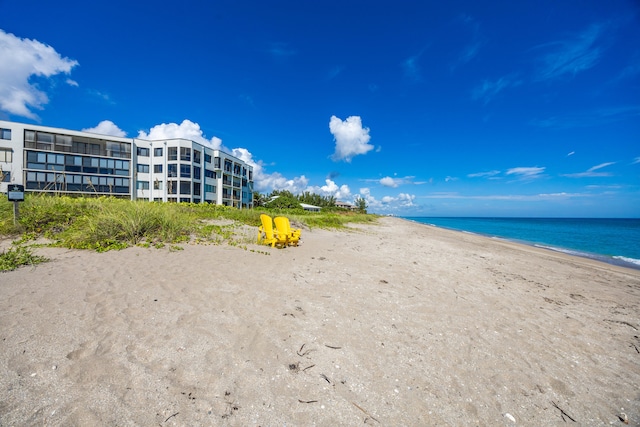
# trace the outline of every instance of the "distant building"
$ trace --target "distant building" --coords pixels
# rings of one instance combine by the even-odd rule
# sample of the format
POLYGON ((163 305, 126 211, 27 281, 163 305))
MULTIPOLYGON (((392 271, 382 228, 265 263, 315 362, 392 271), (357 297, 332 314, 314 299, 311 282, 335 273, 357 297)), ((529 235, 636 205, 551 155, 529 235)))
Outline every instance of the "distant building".
POLYGON ((136 200, 175 202, 212 203, 243 208, 253 208, 253 170, 251 166, 229 154, 186 139, 172 139, 156 141, 109 136, 77 131, 4 121, 0 121, 0 192, 6 193, 8 183, 24 185, 26 192, 38 192, 64 194, 108 195, 136 200))
POLYGON ((335 204, 336 207, 351 210, 356 210, 357 208, 356 206, 348 202, 336 201, 335 204))
POLYGON ((319 212, 321 211, 321 207, 316 206, 303 203, 300 203, 300 205, 303 209, 304 210, 314 212, 319 212))

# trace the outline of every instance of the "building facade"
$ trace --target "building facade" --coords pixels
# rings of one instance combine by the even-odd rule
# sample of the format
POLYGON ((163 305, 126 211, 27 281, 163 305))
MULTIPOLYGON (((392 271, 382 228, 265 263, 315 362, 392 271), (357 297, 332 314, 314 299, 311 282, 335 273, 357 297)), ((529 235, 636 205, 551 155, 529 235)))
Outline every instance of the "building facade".
POLYGON ((185 139, 173 139, 158 141, 108 136, 62 129, 4 121, 0 121, 0 192, 6 193, 8 184, 24 185, 26 192, 69 194, 102 195, 153 201, 175 202, 210 203, 243 208, 253 208, 253 168, 241 160, 225 152, 185 139))

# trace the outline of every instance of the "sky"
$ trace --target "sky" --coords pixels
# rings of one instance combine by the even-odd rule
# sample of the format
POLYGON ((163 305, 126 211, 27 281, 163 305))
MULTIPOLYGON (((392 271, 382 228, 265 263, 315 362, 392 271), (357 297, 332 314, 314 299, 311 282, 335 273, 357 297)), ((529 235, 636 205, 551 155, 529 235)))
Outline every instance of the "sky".
POLYGON ((528 1, 496 0, 296 1, 232 0, 164 2, 111 0, 38 2, 0 0, 0 119, 111 135, 157 139, 184 137, 228 152, 254 165, 255 190, 268 195, 272 190, 309 191, 348 202, 363 196, 370 212, 406 216, 588 217, 640 217, 640 3, 635 0, 548 0, 528 1))

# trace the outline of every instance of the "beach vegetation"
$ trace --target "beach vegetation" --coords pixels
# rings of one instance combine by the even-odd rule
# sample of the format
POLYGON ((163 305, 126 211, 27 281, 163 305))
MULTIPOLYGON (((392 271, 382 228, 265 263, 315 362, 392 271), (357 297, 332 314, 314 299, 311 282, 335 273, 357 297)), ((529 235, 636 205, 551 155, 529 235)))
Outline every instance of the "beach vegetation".
POLYGON ((31 249, 24 246, 14 246, 0 253, 0 271, 11 271, 21 266, 38 264, 47 261, 46 257, 35 255, 32 253, 31 249))
MULTIPOLYGON (((270 216, 288 216, 293 228, 344 228, 348 223, 373 222, 378 216, 324 206, 322 212, 307 212, 300 207, 296 197, 287 192, 281 192, 278 198, 289 202, 264 206, 252 209, 238 209, 222 205, 183 203, 158 203, 106 197, 86 197, 54 196, 39 194, 27 194, 20 206, 20 215, 16 225, 13 220, 12 205, 5 197, 0 197, 0 237, 11 237, 22 243, 33 241, 45 241, 47 245, 101 251, 116 250, 136 245, 146 247, 162 248, 186 242, 222 244, 244 247, 255 242, 257 228, 260 224, 260 214, 265 213, 270 216)), ((305 200, 315 200, 313 195, 307 194, 305 200)))

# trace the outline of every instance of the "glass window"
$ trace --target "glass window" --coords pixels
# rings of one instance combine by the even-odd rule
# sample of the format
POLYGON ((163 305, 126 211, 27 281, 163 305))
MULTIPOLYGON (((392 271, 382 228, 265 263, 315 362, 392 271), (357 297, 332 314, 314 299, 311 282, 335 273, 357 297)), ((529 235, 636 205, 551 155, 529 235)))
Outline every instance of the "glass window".
POLYGON ((191 194, 191 182, 189 181, 180 181, 180 194, 191 194))
POLYGON ((177 147, 168 147, 168 160, 177 160, 177 147))
POLYGON ((201 152, 197 150, 194 150, 194 163, 201 163, 201 152))
POLYGON ((180 150, 180 160, 185 161, 191 161, 191 149, 186 147, 181 147, 180 150))
POLYGON ((142 173, 149 173, 149 165, 143 164, 138 164, 137 167, 137 172, 142 173))
POLYGON ((180 177, 189 178, 191 177, 191 166, 189 165, 180 164, 180 177))
POLYGON ((148 157, 150 153, 150 152, 149 148, 137 147, 137 155, 140 156, 148 157))
POLYGON ((207 163, 211 163, 212 158, 211 155, 207 154, 205 154, 205 162, 207 163))
POLYGON ((54 137, 52 134, 42 132, 38 132, 37 135, 37 142, 42 143, 50 144, 53 143, 54 137))
MULTIPOLYGON (((149 182, 147 181, 138 181, 137 184, 137 189, 142 190, 148 190, 149 188, 149 182)), ((121 186, 121 182, 120 184, 115 184, 121 186)))
POLYGON ((25 141, 34 142, 35 140, 35 131, 25 130, 25 141))
POLYGON ((0 139, 10 140, 11 138, 11 129, 0 129, 0 139))
POLYGON ((157 157, 161 157, 163 154, 163 148, 161 147, 157 148, 154 148, 154 156, 157 157))
POLYGON ((168 181, 167 188, 168 186, 167 190, 168 194, 177 194, 177 190, 178 184, 177 186, 177 181, 168 181))
POLYGON ((0 162, 4 162, 11 163, 12 161, 12 151, 13 150, 9 149, 0 148, 0 162))
POLYGON ((177 164, 168 164, 167 167, 167 176, 170 177, 177 177, 177 164))
POLYGON ((205 177, 212 178, 216 179, 216 173, 213 171, 206 169, 205 170, 205 177))
POLYGON ((164 165, 160 164, 156 164, 155 166, 154 164, 154 173, 162 173, 162 166, 164 165))
POLYGON ((201 195, 201 188, 200 184, 194 183, 193 188, 193 195, 197 195, 197 196, 201 195))
POLYGON ((199 167, 194 166, 193 169, 193 178, 196 179, 201 179, 201 168, 199 167))
POLYGON ((1 182, 11 182, 11 176, 10 172, 6 171, 7 172, 0 170, 0 174, 1 182))
POLYGON ((154 189, 157 190, 162 190, 163 188, 163 182, 158 180, 154 181, 154 189))

